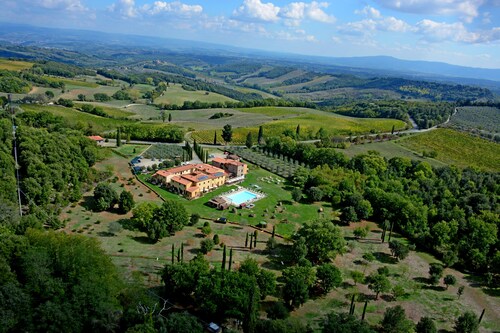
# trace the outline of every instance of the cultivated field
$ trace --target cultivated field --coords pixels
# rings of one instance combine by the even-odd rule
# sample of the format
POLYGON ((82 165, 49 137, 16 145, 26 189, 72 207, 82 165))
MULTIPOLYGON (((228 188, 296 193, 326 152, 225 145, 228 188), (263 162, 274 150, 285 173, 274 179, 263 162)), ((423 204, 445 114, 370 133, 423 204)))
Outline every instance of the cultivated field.
POLYGON ((20 70, 31 68, 34 64, 30 62, 20 61, 9 60, 0 58, 0 69, 15 71, 22 71, 20 70))
MULTIPOLYGON (((301 132, 301 136, 306 139, 316 138, 317 133, 321 127, 330 135, 344 135, 374 133, 390 132, 394 124, 396 130, 402 130, 407 126, 403 121, 391 119, 380 119, 354 118, 317 110, 300 108, 259 107, 259 108, 240 109, 245 113, 255 114, 271 118, 271 120, 263 124, 264 136, 280 136, 286 130, 290 130, 294 132, 298 124, 300 124, 301 132)), ((257 139, 258 128, 248 123, 238 123, 233 125, 233 133, 232 144, 243 144, 249 131, 253 134, 254 139, 257 139)), ((191 136, 200 142, 207 143, 212 143, 214 135, 213 131, 196 131, 191 136)), ((221 136, 221 131, 218 131, 218 143, 224 142, 221 136)))
POLYGON ((492 133, 500 133, 500 109, 492 107, 460 107, 457 112, 450 120, 448 126, 456 127, 460 129, 469 130, 475 129, 492 133))
POLYGON ((500 145, 471 135, 467 133, 460 132, 450 129, 439 129, 415 135, 402 139, 399 142, 402 146, 416 152, 431 151, 437 152, 436 160, 449 164, 453 164, 462 167, 473 166, 484 170, 497 172, 500 171, 500 145))
POLYGON ((170 85, 167 90, 162 96, 155 99, 155 103, 160 104, 174 104, 182 106, 185 101, 195 101, 197 100, 201 102, 212 103, 231 101, 234 102, 235 100, 225 96, 212 92, 198 91, 189 91, 185 90, 179 85, 170 85))

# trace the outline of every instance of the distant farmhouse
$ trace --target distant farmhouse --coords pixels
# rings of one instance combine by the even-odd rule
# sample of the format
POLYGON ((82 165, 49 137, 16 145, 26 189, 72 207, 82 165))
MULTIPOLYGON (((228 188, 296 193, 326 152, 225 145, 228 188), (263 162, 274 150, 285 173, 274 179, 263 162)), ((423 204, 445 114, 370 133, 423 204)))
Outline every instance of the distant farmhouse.
POLYGON ((97 136, 88 136, 88 138, 94 141, 99 145, 102 145, 104 143, 105 139, 100 136, 96 135, 97 136))
POLYGON ((213 190, 225 184, 232 184, 238 182, 243 181, 247 172, 247 165, 238 161, 230 159, 214 159, 214 165, 202 164, 189 164, 168 169, 157 171, 152 177, 152 182, 184 196, 189 199, 197 198, 201 196, 205 193, 213 190))

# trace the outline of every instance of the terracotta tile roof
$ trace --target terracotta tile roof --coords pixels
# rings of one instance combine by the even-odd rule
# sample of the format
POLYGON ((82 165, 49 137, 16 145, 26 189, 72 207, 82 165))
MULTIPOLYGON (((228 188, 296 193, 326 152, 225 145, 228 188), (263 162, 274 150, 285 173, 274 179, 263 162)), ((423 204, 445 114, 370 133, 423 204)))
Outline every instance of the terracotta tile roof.
POLYGON ((104 141, 105 139, 100 136, 88 136, 89 139, 96 141, 104 141))
POLYGON ((156 172, 153 176, 153 177, 157 175, 161 176, 166 177, 172 174, 172 173, 166 170, 160 170, 156 172))
POLYGON ((198 187, 194 186, 195 187, 190 187, 185 190, 189 192, 194 192, 198 191, 198 187))
POLYGON ((211 161, 221 164, 229 164, 239 166, 246 165, 243 163, 235 160, 229 159, 219 158, 215 158, 211 161))
POLYGON ((192 182, 179 176, 176 176, 172 178, 172 181, 185 185, 187 187, 191 185, 192 183, 192 182))

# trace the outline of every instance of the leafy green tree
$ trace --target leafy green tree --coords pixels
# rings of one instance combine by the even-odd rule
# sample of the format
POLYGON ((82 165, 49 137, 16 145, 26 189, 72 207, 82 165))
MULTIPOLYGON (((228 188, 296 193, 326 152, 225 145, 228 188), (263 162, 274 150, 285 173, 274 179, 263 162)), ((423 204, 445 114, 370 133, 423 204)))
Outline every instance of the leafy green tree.
POLYGON ((276 278, 275 274, 269 271, 259 268, 258 264, 256 260, 251 258, 246 258, 240 265, 239 272, 253 277, 256 279, 257 284, 259 287, 261 299, 264 299, 268 295, 273 294, 276 288, 276 278))
POLYGON ((301 189, 296 187, 295 186, 291 192, 292 197, 294 201, 299 202, 300 202, 303 196, 303 193, 301 189))
POLYGON ((206 254, 212 250, 214 246, 214 243, 212 239, 203 239, 200 244, 200 251, 204 254, 206 254))
POLYGON ((189 217, 187 212, 184 206, 179 202, 175 200, 167 200, 156 210, 153 216, 153 220, 158 220, 164 225, 166 230, 168 234, 172 234, 178 231, 182 230, 183 227, 188 224, 189 217))
POLYGON ((353 280, 356 286, 357 283, 363 283, 365 278, 363 272, 359 271, 352 271, 351 270, 350 275, 353 280))
POLYGON ((54 92, 50 90, 48 90, 45 92, 45 96, 50 99, 54 98, 55 96, 54 92))
POLYGON ((364 238, 368 235, 369 231, 369 227, 367 226, 365 227, 356 227, 353 232, 354 236, 357 238, 364 238))
POLYGON ((215 245, 218 245, 220 243, 220 239, 218 234, 215 234, 213 237, 213 241, 215 245))
POLYGON ((330 259, 334 259, 336 255, 345 251, 346 244, 340 228, 336 226, 330 221, 326 219, 320 219, 307 223, 305 223, 298 231, 294 239, 304 238, 308 251, 306 257, 315 263, 318 262, 323 262, 330 259))
POLYGON ((203 277, 209 275, 209 264, 205 257, 200 255, 187 263, 183 262, 165 266, 162 272, 162 279, 166 287, 165 290, 169 297, 174 296, 182 299, 191 298, 197 286, 198 281, 203 277))
POLYGON ((422 317, 419 321, 416 326, 416 333, 438 333, 437 328, 433 320, 429 317, 422 317))
POLYGON ((460 286, 457 291, 458 300, 459 298, 460 300, 460 298, 463 293, 465 288, 464 286, 460 286))
POLYGON ((295 318, 286 318, 288 319, 264 320, 259 320, 256 324, 255 332, 264 333, 308 333, 312 331, 308 326, 301 321, 295 318))
POLYGON ((340 286, 342 282, 342 274, 338 268, 331 264, 326 263, 319 266, 316 271, 317 284, 322 292, 324 294, 328 293, 331 289, 336 288, 340 286))
POLYGON ((455 324, 455 332, 458 333, 475 333, 479 332, 479 322, 478 318, 475 313, 474 313, 470 311, 467 311, 461 315, 456 319, 455 324))
POLYGON ((95 207, 97 211, 102 211, 107 210, 113 207, 118 201, 118 196, 116 192, 109 184, 105 183, 99 183, 94 190, 94 195, 95 207))
POLYGON ((408 256, 409 252, 409 247, 397 240, 391 240, 389 243, 389 247, 393 256, 399 260, 403 260, 408 256))
POLYGON ((434 285, 438 284, 440 279, 441 279, 443 273, 443 269, 444 269, 442 265, 438 263, 431 263, 429 267, 429 280, 430 284, 434 285))
POLYGON ((377 300, 379 295, 382 291, 382 293, 390 291, 391 287, 391 284, 387 276, 379 274, 373 274, 368 277, 369 285, 368 283, 368 288, 376 293, 376 298, 377 300))
POLYGON ((223 128, 222 133, 221 135, 223 139, 226 143, 226 144, 232 141, 232 137, 233 133, 232 130, 232 126, 228 124, 226 124, 223 128))
POLYGON ((309 297, 309 289, 313 286, 316 279, 314 270, 310 267, 303 267, 296 266, 287 268, 283 272, 283 277, 285 284, 283 290, 283 298, 286 304, 292 308, 297 307, 301 305, 307 301, 309 297))
POLYGON ((444 277, 444 285, 445 283, 447 290, 450 285, 455 285, 457 281, 456 277, 452 275, 449 274, 444 277))
POLYGON ((133 215, 132 220, 134 227, 141 231, 146 232, 147 226, 153 218, 153 215, 158 206, 151 202, 144 202, 137 205, 133 210, 133 215))
POLYGON ((333 312, 329 313, 321 324, 321 332, 324 333, 375 333, 375 331, 371 329, 370 325, 364 321, 362 321, 352 315, 345 313, 337 313, 333 312))
POLYGON ((279 301, 275 302, 273 302, 273 304, 266 309, 267 317, 270 319, 285 319, 289 317, 290 313, 288 309, 283 302, 279 301))
POLYGON ((197 318, 186 312, 181 313, 170 313, 164 320, 161 316, 159 320, 159 325, 161 329, 169 333, 183 333, 187 332, 192 333, 201 333, 205 332, 203 327, 197 318))
POLYGON ((298 237, 294 242, 291 248, 291 260, 289 261, 296 262, 297 262, 302 259, 305 258, 308 252, 308 247, 307 249, 306 241, 304 237, 298 237))
POLYGON ((246 137, 245 146, 250 149, 253 145, 253 140, 251 131, 250 133, 249 131, 246 137))
POLYGON ((397 305, 398 306, 388 308, 385 312, 381 324, 382 332, 387 333, 414 333, 414 323, 406 317, 405 310, 401 306, 397 305))
POLYGON ((202 228, 201 229, 201 233, 202 231, 203 235, 207 236, 212 232, 211 227, 209 223, 210 222, 205 222, 202 228))
POLYGON ((310 187, 307 191, 307 193, 311 200, 312 201, 316 202, 317 201, 321 201, 323 198, 324 194, 320 187, 310 187))
POLYGON ((191 213, 190 221, 189 225, 192 226, 196 225, 198 222, 200 218, 200 215, 197 213, 193 213, 192 215, 191 213))
POLYGON ((119 211, 123 213, 128 213, 134 207, 135 203, 132 193, 128 191, 122 191, 120 195, 118 203, 119 205, 119 211))

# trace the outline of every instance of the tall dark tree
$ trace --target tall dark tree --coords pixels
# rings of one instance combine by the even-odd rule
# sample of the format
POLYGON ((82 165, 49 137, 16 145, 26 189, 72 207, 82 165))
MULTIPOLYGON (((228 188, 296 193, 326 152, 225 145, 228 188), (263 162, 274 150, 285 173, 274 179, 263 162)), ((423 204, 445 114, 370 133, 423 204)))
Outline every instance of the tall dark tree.
POLYGON ((321 324, 321 332, 324 333, 375 333, 375 331, 371 329, 370 325, 364 321, 360 320, 354 316, 346 313, 337 313, 333 312, 328 314, 324 320, 321 324))
POLYGON ((252 134, 251 132, 247 132, 249 133, 247 134, 245 143, 246 147, 250 149, 251 147, 252 149, 253 143, 252 134))
POLYGON ((419 321, 416 326, 416 333, 437 333, 437 328, 433 320, 429 317, 422 317, 419 321))
POLYGON ((467 311, 461 315, 456 319, 455 324, 455 332, 458 333, 475 333, 479 332, 479 320, 477 316, 477 315, 470 311, 467 311))
POLYGON ((222 137, 226 144, 231 142, 232 140, 233 131, 232 130, 232 126, 228 124, 226 124, 223 128, 222 133, 222 137))
POLYGON ((126 213, 133 209, 133 208, 135 204, 132 193, 125 190, 121 192, 118 203, 119 207, 119 211, 122 213, 126 213))
POLYGON ((387 309, 381 322, 382 332, 387 333, 410 333, 414 332, 414 323, 406 317, 405 310, 401 306, 397 305, 398 306, 387 308, 387 309))
POLYGON ((119 127, 117 128, 116 139, 116 146, 119 147, 122 145, 121 140, 121 128, 119 127))
POLYGON ((168 116, 168 121, 171 122, 172 120, 172 115, 170 112, 168 116))
POLYGON ((217 132, 215 129, 214 134, 213 144, 216 145, 217 145, 217 132))
POLYGON ((99 183, 94 190, 94 195, 95 207, 97 211, 102 211, 107 210, 113 207, 118 201, 118 195, 114 189, 110 185, 106 183, 99 183))
POLYGON ((258 136, 257 141, 259 145, 262 145, 263 143, 263 127, 261 126, 259 126, 258 136))
POLYGON ((295 135, 298 140, 300 137, 300 124, 298 124, 296 128, 296 130, 295 135))

